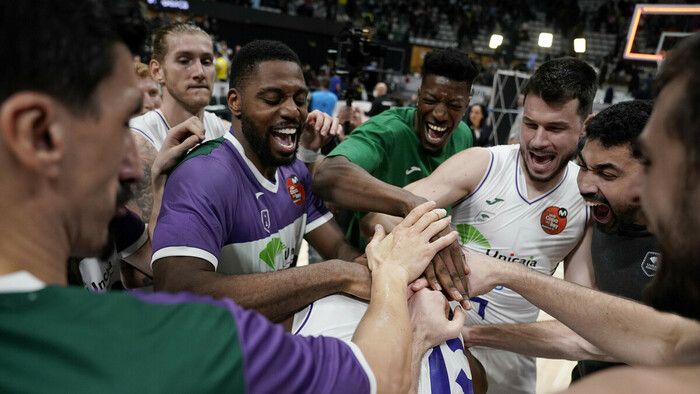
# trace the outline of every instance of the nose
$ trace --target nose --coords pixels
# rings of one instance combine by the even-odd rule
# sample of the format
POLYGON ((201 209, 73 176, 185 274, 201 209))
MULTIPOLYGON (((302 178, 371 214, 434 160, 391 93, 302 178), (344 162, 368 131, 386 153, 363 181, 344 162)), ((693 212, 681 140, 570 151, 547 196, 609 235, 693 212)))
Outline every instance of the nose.
POLYGON ((447 109, 445 104, 441 102, 437 104, 433 110, 433 117, 437 123, 445 122, 448 118, 447 113, 447 109))
POLYGON ((143 95, 143 104, 141 113, 143 114, 143 113, 154 110, 155 109, 155 104, 153 99, 148 92, 144 92, 143 95))
POLYGON ((198 79, 202 79, 205 75, 204 71, 204 67, 201 61, 202 60, 198 60, 194 62, 193 69, 193 77, 198 79))
POLYGON ((130 131, 125 136, 124 140, 125 154, 119 174, 119 178, 120 182, 129 184, 134 183, 138 183, 142 177, 142 169, 135 141, 130 131))
POLYGON ((535 148, 543 148, 548 145, 547 132, 542 126, 538 126, 538 128, 534 131, 534 135, 530 142, 531 146, 535 148))
POLYGON ((286 119, 298 119, 301 114, 301 111, 294 101, 293 97, 289 97, 282 102, 280 106, 280 112, 282 117, 286 119))
POLYGON ((583 168, 581 168, 578 174, 577 181, 580 194, 594 194, 598 192, 598 188, 595 182, 595 176, 591 174, 591 172, 583 168))

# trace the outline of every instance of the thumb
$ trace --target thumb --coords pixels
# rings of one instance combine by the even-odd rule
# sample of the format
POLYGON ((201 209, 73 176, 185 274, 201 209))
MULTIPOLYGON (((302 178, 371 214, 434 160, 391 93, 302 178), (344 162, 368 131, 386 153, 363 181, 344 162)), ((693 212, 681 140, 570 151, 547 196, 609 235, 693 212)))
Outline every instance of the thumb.
POLYGON ((385 230, 381 224, 377 224, 375 227, 375 232, 373 237, 371 243, 377 244, 383 240, 386 236, 385 230))
POLYGON ((459 335, 464 324, 466 320, 466 314, 460 306, 456 306, 453 312, 453 317, 451 321, 447 325, 447 330, 450 332, 451 338, 455 337, 459 335))

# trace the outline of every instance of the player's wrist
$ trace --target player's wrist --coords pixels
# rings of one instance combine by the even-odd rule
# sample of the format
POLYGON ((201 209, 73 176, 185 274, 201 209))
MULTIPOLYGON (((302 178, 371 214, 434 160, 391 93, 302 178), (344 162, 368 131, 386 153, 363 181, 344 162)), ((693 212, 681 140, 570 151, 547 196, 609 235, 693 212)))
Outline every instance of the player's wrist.
POLYGON ((305 147, 300 144, 297 153, 297 158, 305 163, 315 163, 318 158, 320 154, 320 149, 316 150, 309 149, 305 147))

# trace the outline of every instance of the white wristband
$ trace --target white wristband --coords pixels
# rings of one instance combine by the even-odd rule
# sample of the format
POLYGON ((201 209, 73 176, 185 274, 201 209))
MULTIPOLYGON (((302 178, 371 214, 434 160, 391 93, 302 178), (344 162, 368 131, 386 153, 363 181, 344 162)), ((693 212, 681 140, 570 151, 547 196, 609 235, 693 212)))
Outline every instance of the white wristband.
POLYGON ((312 163, 316 162, 320 152, 320 149, 316 151, 311 150, 304 147, 300 145, 297 152, 297 158, 303 162, 306 163, 312 163))

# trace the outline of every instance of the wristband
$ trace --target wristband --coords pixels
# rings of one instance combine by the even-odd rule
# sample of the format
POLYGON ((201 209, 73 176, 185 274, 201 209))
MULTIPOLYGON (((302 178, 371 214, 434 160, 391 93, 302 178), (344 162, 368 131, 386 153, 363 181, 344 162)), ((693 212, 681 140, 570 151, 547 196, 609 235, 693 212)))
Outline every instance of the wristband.
POLYGON ((311 150, 304 147, 300 145, 298 150, 297 153, 297 158, 303 162, 306 163, 315 163, 318 158, 320 151, 320 149, 316 151, 311 150))

